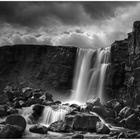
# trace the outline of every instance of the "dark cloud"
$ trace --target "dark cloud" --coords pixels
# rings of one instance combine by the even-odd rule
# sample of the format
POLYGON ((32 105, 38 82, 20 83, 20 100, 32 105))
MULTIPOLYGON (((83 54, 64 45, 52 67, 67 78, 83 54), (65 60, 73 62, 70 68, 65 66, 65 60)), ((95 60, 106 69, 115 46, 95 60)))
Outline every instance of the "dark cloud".
POLYGON ((102 20, 110 17, 114 17, 115 9, 119 7, 131 6, 137 3, 138 2, 49 2, 45 1, 47 2, 0 2, 0 22, 5 22, 11 24, 22 26, 33 27, 46 25, 47 26, 52 25, 57 23, 57 21, 61 22, 62 24, 71 25, 75 25, 88 24, 92 24, 91 20, 102 20))
POLYGON ((115 15, 115 10, 118 8, 126 7, 131 6, 133 6, 137 4, 139 2, 129 1, 108 1, 110 2, 104 1, 98 1, 93 2, 84 2, 83 5, 84 8, 87 13, 90 14, 91 17, 95 20, 102 20, 110 18, 110 17, 114 17, 115 15))

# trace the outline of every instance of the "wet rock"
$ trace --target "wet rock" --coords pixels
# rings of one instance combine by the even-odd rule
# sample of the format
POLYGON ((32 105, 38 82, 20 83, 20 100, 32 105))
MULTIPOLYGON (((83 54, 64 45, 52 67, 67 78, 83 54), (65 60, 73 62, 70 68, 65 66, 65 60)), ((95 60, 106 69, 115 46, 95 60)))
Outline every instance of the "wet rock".
POLYGON ((132 114, 134 111, 134 110, 129 107, 125 106, 127 107, 125 107, 119 112, 118 116, 122 118, 125 118, 132 114))
POLYGON ((32 126, 29 130, 30 132, 35 133, 43 134, 47 134, 48 130, 48 128, 39 124, 32 126))
POLYGON ((93 107, 89 110, 96 113, 103 118, 110 117, 115 117, 114 110, 110 108, 106 108, 103 106, 95 106, 93 107))
POLYGON ((23 96, 27 99, 32 97, 33 91, 33 89, 29 87, 26 87, 22 89, 23 96))
POLYGON ((21 138, 23 134, 24 131, 23 128, 17 125, 6 124, 0 132, 0 138, 5 138, 3 139, 8 138, 12 138, 10 139, 15 138, 21 138))
POLYGON ((26 127, 26 121, 21 115, 13 114, 11 115, 10 115, 6 118, 5 123, 7 124, 14 125, 18 126, 24 131, 26 127))
POLYGON ((51 101, 53 101, 53 99, 52 96, 53 98, 52 94, 51 94, 47 92, 43 93, 45 94, 46 100, 51 101))
POLYGON ((61 120, 59 121, 57 121, 51 124, 50 125, 48 129, 48 130, 56 132, 67 132, 65 126, 65 122, 61 120))
POLYGON ((110 132, 110 130, 107 125, 106 125, 102 122, 97 122, 96 125, 96 132, 102 134, 109 134, 110 132))
POLYGON ((123 107, 123 106, 117 99, 113 99, 113 100, 108 101, 106 105, 107 105, 107 107, 114 109, 114 111, 118 112, 116 113, 118 114, 123 107))
POLYGON ((96 132, 96 123, 99 121, 101 121, 97 115, 95 115, 87 113, 82 113, 74 111, 76 112, 68 114, 67 114, 64 121, 58 121, 53 123, 49 126, 49 130, 59 132, 64 132, 79 131, 85 131, 96 132))
POLYGON ((84 136, 81 134, 74 134, 72 137, 72 139, 84 139, 84 136))
POLYGON ((61 104, 61 101, 55 101, 54 104, 58 104, 57 105, 61 104))
POLYGON ((87 106, 101 106, 100 99, 101 98, 93 98, 91 99, 90 99, 86 102, 87 106))
POLYGON ((37 121, 42 114, 43 110, 44 110, 44 106, 39 104, 34 104, 36 105, 33 105, 32 109, 33 111, 30 117, 29 118, 33 121, 31 122, 37 121))
POLYGON ((105 110, 103 106, 94 106, 89 108, 89 107, 88 105, 87 110, 90 111, 95 112, 96 113, 102 117, 107 116, 104 114, 106 114, 105 110))
MULTIPOLYGON (((69 121, 71 118, 71 123, 73 124, 72 128, 73 126, 73 130, 80 131, 88 131, 95 132, 96 130, 96 124, 99 120, 100 121, 99 117, 98 117, 95 115, 90 114, 86 113, 79 113, 75 115, 66 116, 69 117, 69 121)), ((67 121, 66 122, 67 124, 67 121)))
POLYGON ((80 106, 76 104, 71 104, 70 107, 71 107, 79 111, 80 111, 80 106))

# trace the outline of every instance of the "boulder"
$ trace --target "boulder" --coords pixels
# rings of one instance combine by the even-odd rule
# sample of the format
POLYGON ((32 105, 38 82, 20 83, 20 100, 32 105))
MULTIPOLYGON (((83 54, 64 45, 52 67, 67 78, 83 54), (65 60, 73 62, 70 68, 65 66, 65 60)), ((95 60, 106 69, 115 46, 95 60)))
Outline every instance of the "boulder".
POLYGON ((59 121, 57 121, 51 124, 50 125, 48 129, 49 130, 55 132, 66 132, 65 126, 65 122, 61 120, 59 121))
POLYGON ((110 108, 106 108, 103 106, 95 106, 93 107, 89 110, 96 113, 103 118, 110 117, 114 117, 115 116, 114 111, 114 110, 110 108))
POLYGON ((26 87, 22 89, 23 96, 27 99, 32 97, 33 92, 32 88, 28 87, 26 87))
POLYGON ((33 111, 32 116, 34 120, 36 120, 41 116, 44 109, 44 106, 39 104, 35 104, 32 109, 33 111))
POLYGON ((24 131, 26 127, 26 121, 21 115, 13 114, 11 115, 10 115, 6 118, 5 123, 7 124, 14 125, 18 126, 24 131))
POLYGON ((61 101, 55 101, 54 104, 59 104, 57 105, 61 104, 61 101))
POLYGON ((80 106, 76 104, 71 104, 70 107, 71 107, 79 111, 80 111, 80 106))
POLYGON ((134 110, 129 107, 125 106, 127 107, 125 107, 121 110, 120 111, 118 115, 118 116, 122 118, 126 118, 134 112, 134 110))
POLYGON ((115 110, 118 114, 120 111, 123 107, 123 106, 117 99, 113 99, 109 101, 108 101, 106 105, 108 107, 114 109, 114 112, 115 110))
POLYGON ((46 98, 44 94, 38 98, 42 101, 42 102, 46 100, 46 98))
POLYGON ((9 138, 11 139, 16 138, 21 138, 23 134, 24 130, 22 129, 23 128, 17 125, 6 124, 0 132, 0 138, 6 139, 9 138))
POLYGON ((39 124, 32 126, 29 130, 30 132, 35 133, 43 134, 47 134, 48 130, 48 128, 39 124))
POLYGON ((90 99, 86 102, 87 106, 101 106, 100 99, 101 98, 93 98, 91 99, 90 99))
MULTIPOLYGON (((78 113, 75 115, 71 115, 69 116, 69 120, 72 119, 70 120, 72 121, 68 121, 72 123, 73 130, 80 131, 88 131, 95 132, 96 130, 96 123, 101 120, 99 118, 98 116, 86 113, 78 113)), ((66 119, 66 123, 67 125, 67 121, 66 119)))
POLYGON ((96 125, 96 132, 102 134, 109 134, 110 132, 110 130, 108 126, 102 122, 97 122, 96 125))
POLYGON ((65 120, 64 121, 60 120, 62 121, 58 121, 53 123, 49 126, 49 130, 57 132, 64 132, 79 131, 83 131, 96 132, 96 123, 99 121, 101 121, 99 117, 96 115, 91 114, 87 113, 73 112, 75 113, 68 114, 65 116, 65 120))
POLYGON ((34 92, 33 95, 34 98, 37 99, 41 97, 43 95, 39 92, 34 92))

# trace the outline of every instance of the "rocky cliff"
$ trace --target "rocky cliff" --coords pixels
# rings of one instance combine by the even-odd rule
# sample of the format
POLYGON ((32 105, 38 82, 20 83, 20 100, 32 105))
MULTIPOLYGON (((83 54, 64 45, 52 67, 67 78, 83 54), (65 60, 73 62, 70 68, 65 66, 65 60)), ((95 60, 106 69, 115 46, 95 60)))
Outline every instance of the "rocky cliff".
POLYGON ((109 70, 108 69, 109 72, 106 78, 108 79, 106 84, 106 88, 109 89, 110 89, 108 93, 109 94, 113 97, 115 97, 117 96, 121 98, 127 98, 127 100, 134 100, 129 102, 135 102, 137 105, 140 101, 139 102, 140 96, 140 63, 140 21, 136 21, 133 25, 133 31, 130 33, 128 33, 128 38, 124 40, 119 41, 115 41, 111 46, 111 64, 109 70))
POLYGON ((13 46, 8 46, 0 47, 0 90, 1 90, 7 85, 26 86, 48 90, 50 89, 65 90, 70 90, 72 86, 72 81, 73 77, 76 54, 77 49, 74 47, 51 46, 45 45, 15 45, 13 46))

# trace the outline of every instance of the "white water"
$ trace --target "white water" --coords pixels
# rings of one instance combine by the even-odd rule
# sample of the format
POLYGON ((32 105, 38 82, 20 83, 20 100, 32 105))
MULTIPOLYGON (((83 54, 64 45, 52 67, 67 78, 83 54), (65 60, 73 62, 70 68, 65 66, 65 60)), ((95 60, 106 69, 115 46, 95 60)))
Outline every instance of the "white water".
POLYGON ((104 90, 103 92, 104 86, 104 81, 106 73, 107 68, 109 64, 110 50, 109 48, 104 48, 106 49, 99 49, 95 51, 90 49, 79 49, 78 51, 77 62, 75 71, 75 75, 73 87, 73 92, 71 97, 71 101, 76 102, 85 103, 88 98, 93 97, 99 97, 102 102, 103 102, 104 98, 104 90), (92 63, 93 59, 93 57, 94 59, 96 54, 96 59, 94 65, 92 63))
POLYGON ((41 123, 47 125, 47 126, 54 122, 58 121, 59 120, 64 120, 66 114, 70 111, 68 107, 64 107, 66 108, 60 106, 59 108, 55 109, 51 108, 53 107, 46 106, 44 109, 42 116, 42 118, 40 120, 41 123))
MULTIPOLYGON (((42 113, 42 114, 39 119, 38 119, 36 123, 39 123, 43 125, 48 126, 52 123, 59 120, 64 120, 66 114, 70 112, 71 110, 71 108, 67 106, 62 105, 54 107, 46 106, 45 107, 42 113)), ((33 105, 29 107, 22 108, 22 110, 19 110, 19 114, 21 114, 26 120, 28 124, 32 124, 32 121, 30 120, 30 116, 33 112, 33 105)))

